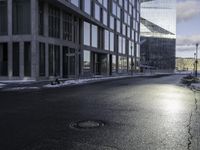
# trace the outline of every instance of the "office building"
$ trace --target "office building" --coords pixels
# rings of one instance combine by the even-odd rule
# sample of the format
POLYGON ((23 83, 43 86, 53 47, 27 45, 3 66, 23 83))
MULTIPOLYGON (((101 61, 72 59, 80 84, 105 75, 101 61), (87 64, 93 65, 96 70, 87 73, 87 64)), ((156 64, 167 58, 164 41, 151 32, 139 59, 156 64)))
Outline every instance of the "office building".
POLYGON ((174 71, 175 67, 175 62, 176 40, 176 0, 143 0, 141 4, 141 47, 140 51, 141 59, 141 67, 152 68, 161 71, 170 72, 174 71))
POLYGON ((0 79, 31 79, 40 80, 58 77, 61 78, 73 78, 92 77, 97 75, 106 76, 111 76, 124 74, 128 74, 136 69, 140 56, 139 50, 140 32, 140 0, 0 0, 0 79))

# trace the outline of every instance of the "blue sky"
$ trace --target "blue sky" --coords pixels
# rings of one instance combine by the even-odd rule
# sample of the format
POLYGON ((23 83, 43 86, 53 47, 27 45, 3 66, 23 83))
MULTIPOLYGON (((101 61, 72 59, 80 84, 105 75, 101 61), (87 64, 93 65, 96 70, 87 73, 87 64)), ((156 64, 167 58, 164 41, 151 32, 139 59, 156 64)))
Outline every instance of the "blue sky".
MULTIPOLYGON (((177 53, 176 51, 177 57, 194 57, 194 53, 196 48, 195 45, 195 43, 199 43, 200 45, 200 0, 177 0, 177 53)), ((199 58, 200 56, 200 47, 199 49, 199 58)))

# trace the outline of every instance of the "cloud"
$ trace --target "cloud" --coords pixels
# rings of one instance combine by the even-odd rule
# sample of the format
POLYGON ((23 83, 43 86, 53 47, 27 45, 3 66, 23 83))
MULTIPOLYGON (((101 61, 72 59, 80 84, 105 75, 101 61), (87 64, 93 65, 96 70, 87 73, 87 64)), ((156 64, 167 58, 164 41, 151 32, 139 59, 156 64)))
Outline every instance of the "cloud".
POLYGON ((200 14, 200 1, 198 0, 187 0, 185 1, 179 1, 177 4, 177 22, 179 22, 186 21, 191 19, 199 14, 200 14))
MULTIPOLYGON (((196 51, 196 43, 199 43, 200 45, 200 35, 193 35, 191 36, 177 36, 176 44, 177 46, 176 45, 176 50, 178 53, 187 54, 189 56, 190 53, 191 58, 196 51)), ((200 47, 199 45, 199 49, 200 51, 200 47)))
POLYGON ((200 35, 192 35, 190 36, 177 36, 177 42, 176 40, 177 43, 176 44, 180 46, 187 45, 196 45, 194 44, 199 43, 200 45, 200 35))

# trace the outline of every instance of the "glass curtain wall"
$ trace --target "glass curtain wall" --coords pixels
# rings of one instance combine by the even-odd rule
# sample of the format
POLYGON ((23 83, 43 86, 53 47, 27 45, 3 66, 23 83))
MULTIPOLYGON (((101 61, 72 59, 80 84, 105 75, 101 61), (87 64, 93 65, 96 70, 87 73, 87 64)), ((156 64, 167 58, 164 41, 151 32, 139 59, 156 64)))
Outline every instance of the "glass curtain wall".
POLYGON ((8 20, 7 19, 7 0, 1 0, 0 3, 0 35, 6 35, 7 33, 8 20))
POLYGON ((7 43, 0 43, 0 76, 7 76, 8 74, 8 48, 7 43))
POLYGON ((30 17, 31 19, 30 12, 30 0, 13 0, 13 18, 12 16, 13 20, 13 34, 30 34, 31 28, 31 21, 30 17))

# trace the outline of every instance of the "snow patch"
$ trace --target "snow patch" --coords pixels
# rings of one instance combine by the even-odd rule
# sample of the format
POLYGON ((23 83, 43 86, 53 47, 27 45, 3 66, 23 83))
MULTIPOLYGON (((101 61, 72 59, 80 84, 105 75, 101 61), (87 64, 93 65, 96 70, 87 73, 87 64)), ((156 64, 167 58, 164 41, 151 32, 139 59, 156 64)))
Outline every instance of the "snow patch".
POLYGON ((200 83, 192 83, 190 87, 196 90, 200 90, 200 83))
POLYGON ((53 85, 49 84, 43 86, 43 87, 48 88, 54 88, 67 86, 72 85, 79 85, 93 82, 106 80, 113 79, 117 79, 129 77, 133 77, 131 76, 120 76, 116 77, 107 77, 95 78, 85 79, 69 80, 62 83, 53 85))

